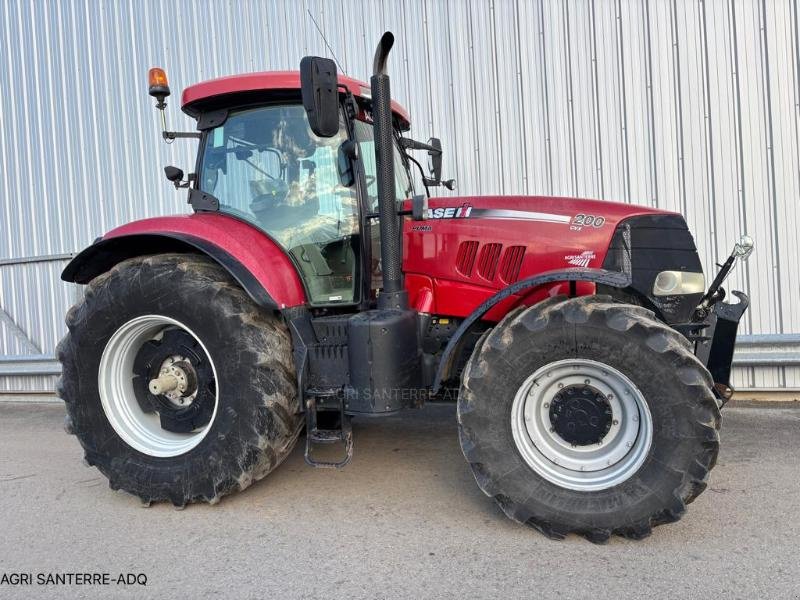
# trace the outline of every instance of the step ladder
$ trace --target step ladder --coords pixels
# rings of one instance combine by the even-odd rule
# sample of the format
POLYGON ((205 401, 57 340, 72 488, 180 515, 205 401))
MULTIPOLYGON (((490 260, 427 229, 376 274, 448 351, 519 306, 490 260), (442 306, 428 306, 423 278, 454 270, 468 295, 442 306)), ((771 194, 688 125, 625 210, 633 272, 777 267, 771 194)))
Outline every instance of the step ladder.
POLYGON ((344 413, 344 400, 341 396, 337 398, 338 411, 328 410, 320 411, 324 413, 338 412, 338 427, 330 428, 319 428, 318 423, 317 396, 309 396, 306 402, 306 437, 305 460, 307 464, 317 468, 331 468, 338 469, 344 467, 350 462, 353 452, 353 438, 350 417, 344 413), (313 449, 316 444, 324 445, 337 444, 344 444, 344 457, 338 461, 324 461, 316 460, 313 456, 313 449))

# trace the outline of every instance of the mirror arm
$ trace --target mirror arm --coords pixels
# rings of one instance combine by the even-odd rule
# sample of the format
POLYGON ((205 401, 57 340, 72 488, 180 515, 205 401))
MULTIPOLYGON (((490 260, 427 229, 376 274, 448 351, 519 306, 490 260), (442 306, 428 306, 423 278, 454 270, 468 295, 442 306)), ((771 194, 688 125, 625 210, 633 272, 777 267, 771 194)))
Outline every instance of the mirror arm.
POLYGON ((165 141, 172 141, 179 138, 193 138, 198 139, 202 136, 200 132, 176 132, 163 130, 162 135, 165 141))
MULTIPOLYGON (((424 170, 420 163, 415 159, 406 153, 404 153, 406 158, 411 162, 416 165, 419 170, 422 182, 426 192, 426 196, 430 199, 430 193, 429 186, 433 180, 431 180, 425 176, 424 170)), ((435 183, 431 184, 434 185, 438 185, 435 183)))
POLYGON ((431 153, 438 155, 442 155, 442 150, 435 147, 431 145, 414 140, 409 138, 401 137, 400 140, 400 144, 404 149, 419 150, 426 150, 431 153))

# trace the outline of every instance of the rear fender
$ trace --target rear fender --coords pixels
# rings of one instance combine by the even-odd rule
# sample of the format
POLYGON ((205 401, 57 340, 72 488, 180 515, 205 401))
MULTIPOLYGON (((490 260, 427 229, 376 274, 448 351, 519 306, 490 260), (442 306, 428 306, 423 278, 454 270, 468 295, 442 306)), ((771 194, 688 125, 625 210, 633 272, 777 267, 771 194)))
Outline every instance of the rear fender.
POLYGON ((197 213, 192 215, 154 218, 133 222, 113 230, 78 254, 63 270, 62 279, 73 283, 85 284, 123 260, 138 256, 170 252, 192 252, 204 254, 222 266, 261 307, 278 310, 306 304, 306 294, 293 262, 280 245, 266 234, 246 222, 221 214, 197 213))

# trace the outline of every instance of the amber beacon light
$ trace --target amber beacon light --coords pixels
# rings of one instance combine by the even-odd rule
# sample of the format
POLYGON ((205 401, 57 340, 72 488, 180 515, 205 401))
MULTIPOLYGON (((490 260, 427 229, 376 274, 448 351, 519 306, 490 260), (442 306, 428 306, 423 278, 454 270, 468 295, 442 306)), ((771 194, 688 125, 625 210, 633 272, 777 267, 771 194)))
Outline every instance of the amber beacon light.
POLYGON ((170 95, 170 90, 166 73, 163 68, 155 67, 150 69, 148 73, 149 94, 158 100, 157 108, 162 110, 166 105, 164 101, 166 97, 170 95))

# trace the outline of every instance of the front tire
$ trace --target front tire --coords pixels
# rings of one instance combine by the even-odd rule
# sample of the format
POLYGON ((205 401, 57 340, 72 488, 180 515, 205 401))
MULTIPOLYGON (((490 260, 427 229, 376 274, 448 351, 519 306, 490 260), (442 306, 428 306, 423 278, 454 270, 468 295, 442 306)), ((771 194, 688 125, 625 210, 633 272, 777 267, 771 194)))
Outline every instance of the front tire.
POLYGON ((641 307, 615 303, 603 295, 568 299, 560 297, 512 313, 481 339, 464 371, 458 405, 461 446, 479 485, 513 520, 530 525, 555 539, 575 532, 595 542, 606 542, 612 534, 639 539, 649 535, 653 526, 679 519, 690 502, 703 490, 718 453, 720 416, 707 370, 694 356, 685 338, 656 319, 653 313, 641 307))
POLYGON ((111 489, 121 489, 139 497, 146 504, 164 499, 179 507, 195 501, 215 503, 225 494, 244 489, 270 472, 291 452, 303 424, 297 412, 297 395, 289 332, 279 318, 260 309, 222 268, 204 257, 186 253, 128 259, 91 281, 83 300, 69 311, 66 321, 69 331, 57 350, 63 368, 58 391, 66 404, 68 429, 79 438, 88 464, 95 466, 108 478, 111 489))

